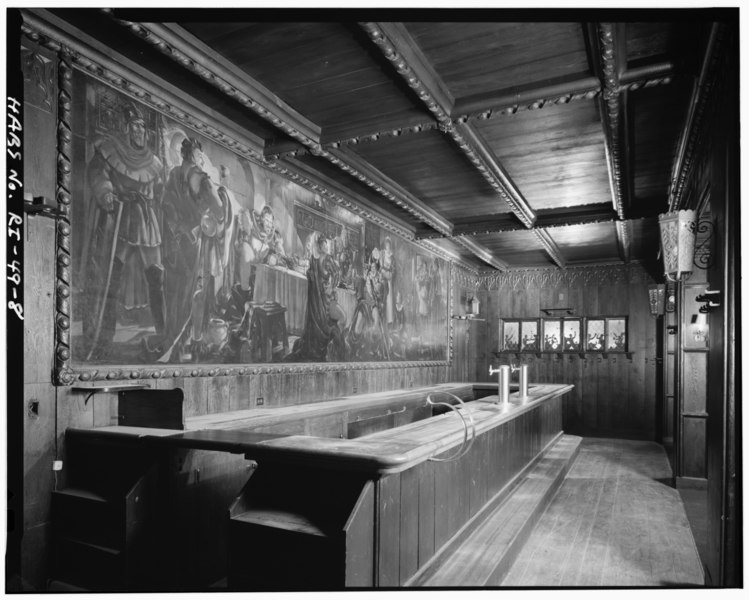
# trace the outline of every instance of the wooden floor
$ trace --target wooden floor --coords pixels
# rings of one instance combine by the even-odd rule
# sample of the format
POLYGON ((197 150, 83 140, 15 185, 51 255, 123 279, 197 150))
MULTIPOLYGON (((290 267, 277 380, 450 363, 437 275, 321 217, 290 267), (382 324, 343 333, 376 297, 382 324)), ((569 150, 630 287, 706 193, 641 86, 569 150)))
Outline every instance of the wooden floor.
POLYGON ((502 587, 612 587, 701 586, 704 580, 700 559, 679 492, 668 485, 672 473, 665 453, 659 444, 648 442, 586 438, 582 443, 579 454, 558 493, 540 520, 503 582, 502 587))

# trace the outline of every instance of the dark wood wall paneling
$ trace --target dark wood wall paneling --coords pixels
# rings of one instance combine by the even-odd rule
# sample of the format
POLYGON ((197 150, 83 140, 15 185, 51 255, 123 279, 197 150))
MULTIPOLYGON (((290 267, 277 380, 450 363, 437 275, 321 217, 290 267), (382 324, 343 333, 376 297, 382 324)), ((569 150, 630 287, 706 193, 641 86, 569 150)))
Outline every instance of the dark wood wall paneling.
POLYGON ((487 304, 491 310, 487 323, 486 345, 483 352, 487 359, 486 364, 477 367, 477 380, 489 382, 488 364, 529 364, 529 381, 544 383, 570 383, 576 386, 564 399, 564 432, 586 436, 603 436, 655 440, 657 435, 656 340, 658 322, 649 312, 647 286, 651 281, 640 266, 632 266, 631 276, 606 277, 607 267, 590 268, 599 275, 575 278, 545 285, 527 278, 522 272, 507 277, 498 289, 489 289, 490 300, 487 304), (573 307, 575 317, 629 316, 629 347, 631 358, 624 354, 585 353, 584 358, 577 354, 503 354, 500 359, 491 354, 499 348, 499 321, 503 318, 542 318, 541 308, 560 308, 573 307))
MULTIPOLYGON (((24 246, 24 377, 23 399, 12 399, 25 404, 23 429, 24 449, 23 463, 24 489, 9 491, 23 493, 22 551, 22 578, 35 582, 44 580, 46 555, 50 536, 50 507, 54 478, 51 468, 57 450, 56 427, 58 418, 56 391, 52 384, 54 312, 55 221, 38 215, 25 217, 23 242, 24 246), (38 403, 35 410, 31 410, 32 403, 38 403)), ((56 164, 56 84, 57 78, 56 59, 50 51, 27 44, 22 46, 24 73, 24 191, 33 195, 54 199, 56 191, 55 169, 48 166, 56 164)), ((14 428, 21 424, 8 424, 14 428)))

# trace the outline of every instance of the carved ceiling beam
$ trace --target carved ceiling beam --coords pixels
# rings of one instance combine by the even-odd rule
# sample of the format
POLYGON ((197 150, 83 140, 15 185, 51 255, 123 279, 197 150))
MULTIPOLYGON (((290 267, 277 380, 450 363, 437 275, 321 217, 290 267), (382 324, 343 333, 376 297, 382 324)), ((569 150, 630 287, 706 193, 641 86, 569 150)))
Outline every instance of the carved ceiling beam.
POLYGON ((403 25, 399 23, 371 23, 361 23, 361 26, 385 57, 395 68, 439 122, 446 125, 451 123, 450 113, 454 103, 454 99, 446 86, 421 51, 416 43, 403 25))
POLYGON ((685 125, 682 130, 682 134, 672 172, 672 178, 669 193, 669 211, 675 211, 683 208, 683 192, 692 169, 696 152, 696 141, 700 136, 705 114, 715 82, 720 53, 719 49, 725 35, 725 25, 713 22, 705 53, 698 78, 694 85, 685 125))
POLYGON ((370 221, 393 233, 411 241, 415 240, 414 228, 395 221, 392 216, 382 209, 381 204, 353 191, 338 180, 325 174, 305 163, 291 157, 275 163, 275 170, 281 174, 314 192, 334 201, 339 205, 354 213, 364 216, 370 221))
POLYGON ((452 241, 462 246, 479 258, 491 266, 501 271, 507 270, 510 266, 505 262, 495 256, 483 246, 470 237, 460 236, 452 237, 452 241))
POLYGON ((562 255, 561 250, 548 232, 543 229, 534 228, 533 231, 542 246, 554 263, 561 268, 566 268, 566 261, 562 255))
POLYGON ((670 61, 659 62, 627 69, 621 75, 619 79, 620 87, 629 91, 661 85, 668 85, 677 75, 674 64, 670 61))
POLYGON ((352 145, 361 143, 374 142, 386 137, 398 137, 402 135, 434 130, 440 125, 427 115, 422 122, 403 124, 403 118, 394 120, 392 124, 384 123, 373 124, 366 122, 351 124, 342 127, 326 128, 322 130, 321 143, 325 148, 337 148, 343 145, 352 145))
MULTIPOLYGON (((320 128, 295 111, 250 76, 216 55, 198 39, 180 26, 172 24, 137 23, 115 19, 181 65, 195 73, 230 97, 234 98, 292 138, 303 144, 311 154, 324 158, 370 187, 420 220, 444 234, 450 235, 452 225, 432 211, 423 209, 423 204, 416 205, 411 198, 398 195, 378 181, 368 177, 365 173, 361 162, 355 167, 347 162, 351 155, 343 155, 338 152, 329 152, 320 145, 320 128)), ((369 167, 366 172, 375 172, 369 167)), ((289 156, 293 156, 293 149, 289 156)))
MULTIPOLYGON (((592 76, 581 76, 545 83, 520 90, 510 90, 504 89, 489 93, 456 99, 450 114, 452 120, 461 122, 490 119, 503 115, 512 115, 521 110, 532 110, 579 100, 591 100, 601 96, 601 87, 599 79, 592 76)), ((394 117, 391 123, 365 121, 322 129, 320 145, 337 148, 341 145, 375 142, 382 138, 429 131, 438 128, 438 123, 431 119, 404 124, 402 117, 394 117)), ((674 76, 674 65, 670 61, 629 69, 620 77, 620 89, 625 90, 636 90, 670 83, 674 76)))
MULTIPOLYGON (((490 119, 503 115, 512 115, 521 110, 532 110, 579 100, 591 100, 601 96, 601 85, 597 77, 582 75, 580 77, 545 83, 520 90, 498 90, 494 92, 457 99, 450 113, 451 120, 461 122, 490 119)), ((438 128, 438 123, 431 119, 403 125, 402 119, 394 118, 391 124, 375 123, 364 121, 343 126, 323 129, 321 136, 321 144, 326 147, 338 147, 344 144, 375 142, 382 138, 427 131, 438 128)), ((671 83, 674 76, 674 65, 670 61, 629 69, 620 77, 620 89, 630 91, 671 83)))
MULTIPOLYGON (((542 209, 537 211, 534 228, 548 228, 606 222, 615 221, 618 217, 610 203, 602 203, 552 209, 542 209)), ((523 230, 527 229, 510 213, 493 215, 477 220, 453 221, 453 235, 466 235, 523 230)))
POLYGON ((625 37, 617 32, 618 26, 612 23, 599 23, 589 25, 590 42, 595 54, 592 61, 596 74, 600 77, 603 88, 601 103, 601 115, 604 126, 606 154, 613 205, 620 219, 625 219, 624 209, 627 197, 626 146, 624 122, 625 111, 620 86, 620 79, 624 71, 626 59, 626 49, 622 47, 625 42, 625 37))
POLYGON ((265 158, 269 160, 275 160, 287 157, 299 157, 310 153, 309 149, 305 146, 294 140, 266 140, 263 152, 265 158))
POLYGON ((630 262, 631 254, 631 221, 616 220, 617 243, 619 254, 623 262, 628 263, 630 262))
POLYGON ((509 175, 481 136, 470 124, 457 122, 449 132, 451 136, 489 183, 500 195, 510 207, 517 218, 527 227, 532 227, 536 218, 536 214, 522 195, 509 175))
POLYGON ((561 78, 525 88, 503 89, 478 94, 457 99, 452 112, 452 117, 457 118, 468 115, 479 115, 489 119, 494 114, 518 112, 517 110, 525 108, 529 109, 540 108, 547 104, 566 103, 576 100, 585 99, 591 99, 597 97, 601 91, 600 81, 596 77, 585 75, 581 75, 573 77, 561 78))
POLYGON ((355 154, 345 149, 332 150, 328 153, 343 171, 347 172, 396 204, 409 212, 441 233, 448 236, 452 235, 452 223, 446 219, 400 185, 355 154))
POLYGON ((221 58, 199 39, 178 25, 167 23, 138 23, 113 17, 116 21, 175 61, 221 90, 224 94, 234 99, 280 129, 286 134, 314 150, 319 150, 320 127, 315 124, 288 105, 264 86, 228 61, 221 58))
POLYGON ((363 23, 362 26, 369 36, 433 114, 439 123, 442 131, 448 134, 474 165, 491 186, 509 205, 520 221, 528 227, 532 227, 535 215, 491 150, 476 131, 467 123, 453 121, 450 116, 454 101, 447 88, 418 48, 418 46, 403 25, 391 23, 363 23))

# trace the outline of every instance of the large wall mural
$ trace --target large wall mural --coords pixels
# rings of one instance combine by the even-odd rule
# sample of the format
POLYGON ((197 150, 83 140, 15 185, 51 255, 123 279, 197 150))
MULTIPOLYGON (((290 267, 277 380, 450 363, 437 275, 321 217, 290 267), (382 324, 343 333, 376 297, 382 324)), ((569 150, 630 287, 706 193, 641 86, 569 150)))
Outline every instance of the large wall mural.
POLYGON ((448 262, 264 167, 251 162, 177 122, 77 71, 73 83, 73 217, 72 250, 73 266, 71 343, 73 363, 80 366, 110 365, 231 364, 329 362, 435 361, 448 359, 448 262))

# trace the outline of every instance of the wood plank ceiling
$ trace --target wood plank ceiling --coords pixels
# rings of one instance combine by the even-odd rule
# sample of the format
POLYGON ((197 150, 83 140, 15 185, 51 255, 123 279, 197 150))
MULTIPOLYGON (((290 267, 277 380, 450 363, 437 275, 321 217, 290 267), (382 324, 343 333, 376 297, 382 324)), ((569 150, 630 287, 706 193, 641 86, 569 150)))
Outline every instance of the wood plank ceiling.
POLYGON ((118 50, 141 56, 148 52, 173 65, 160 73, 177 86, 191 82, 190 94, 213 105, 260 141, 265 158, 309 175, 377 211, 419 239, 429 240, 476 270, 655 260, 658 250, 657 214, 666 211, 673 198, 674 167, 683 152, 685 129, 712 30, 708 19, 683 18, 683 12, 658 11, 661 22, 642 22, 643 12, 618 11, 618 22, 583 22, 579 10, 550 23, 500 11, 471 20, 471 11, 459 12, 460 21, 436 22, 431 13, 408 11, 408 22, 365 21, 361 10, 350 20, 295 20, 293 11, 277 13, 278 21, 258 21, 253 10, 188 12, 183 23, 149 21, 148 11, 114 10, 106 13, 121 39, 118 50))

